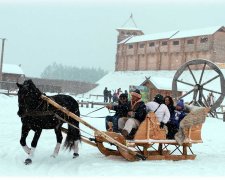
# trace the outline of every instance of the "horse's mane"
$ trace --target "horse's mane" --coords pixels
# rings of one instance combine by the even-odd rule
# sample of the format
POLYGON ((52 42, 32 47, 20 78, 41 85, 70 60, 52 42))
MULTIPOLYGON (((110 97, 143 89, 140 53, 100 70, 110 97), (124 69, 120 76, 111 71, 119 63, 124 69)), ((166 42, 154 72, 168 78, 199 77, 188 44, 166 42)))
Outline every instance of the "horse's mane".
POLYGON ((30 91, 32 91, 37 93, 42 94, 42 93, 35 85, 31 79, 27 79, 29 80, 25 80, 23 84, 23 85, 28 87, 30 91))
POLYGON ((41 100, 40 97, 42 93, 35 85, 31 79, 30 79, 23 81, 23 84, 18 84, 17 82, 17 86, 19 87, 18 95, 18 99, 19 107, 18 115, 20 114, 21 116, 24 112, 34 109, 39 104, 41 100))

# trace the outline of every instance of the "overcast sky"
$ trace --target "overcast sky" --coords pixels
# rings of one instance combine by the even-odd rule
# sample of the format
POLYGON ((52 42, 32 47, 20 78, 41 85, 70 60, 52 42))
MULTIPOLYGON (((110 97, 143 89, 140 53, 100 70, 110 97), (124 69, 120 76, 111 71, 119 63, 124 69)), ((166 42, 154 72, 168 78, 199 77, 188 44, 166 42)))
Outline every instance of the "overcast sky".
MULTIPOLYGON (((55 62, 65 65, 81 67, 99 67, 109 71, 114 71, 115 63, 117 33, 116 29, 122 26, 127 20, 132 12, 136 24, 146 34, 170 31, 173 30, 183 30, 201 28, 220 25, 225 26, 225 3, 221 0, 196 0, 182 1, 182 3, 177 0, 145 0, 116 0, 112 1, 88 0, 26 0, 0 0, 0 38, 6 38, 4 56, 4 63, 11 64, 21 64, 26 76, 35 77, 39 77, 45 68, 55 62)), ((127 26, 135 26, 128 22, 127 26)))

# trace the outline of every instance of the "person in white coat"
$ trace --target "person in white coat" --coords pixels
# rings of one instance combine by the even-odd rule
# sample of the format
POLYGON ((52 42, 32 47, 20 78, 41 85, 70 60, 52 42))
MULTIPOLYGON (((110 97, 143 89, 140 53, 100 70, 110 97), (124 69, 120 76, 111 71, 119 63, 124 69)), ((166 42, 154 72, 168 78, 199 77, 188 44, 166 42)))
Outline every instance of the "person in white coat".
POLYGON ((168 108, 164 103, 163 105, 164 100, 163 96, 161 94, 157 94, 154 98, 154 100, 150 102, 146 103, 146 107, 147 113, 149 112, 153 112, 155 113, 157 118, 160 123, 160 128, 163 128, 165 124, 169 121, 170 117, 170 113, 168 108))

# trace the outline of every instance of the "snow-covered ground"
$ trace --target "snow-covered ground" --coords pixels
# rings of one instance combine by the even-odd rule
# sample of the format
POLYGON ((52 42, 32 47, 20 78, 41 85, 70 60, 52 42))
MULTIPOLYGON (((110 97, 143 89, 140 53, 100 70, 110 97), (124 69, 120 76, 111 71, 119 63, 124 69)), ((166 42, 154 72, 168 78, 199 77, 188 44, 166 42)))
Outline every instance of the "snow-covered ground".
MULTIPOLYGON (((225 176, 225 124, 221 119, 207 118, 202 130, 202 138, 204 143, 193 145, 193 150, 197 156, 195 160, 177 161, 168 161, 164 160, 158 161, 145 161, 129 162, 122 158, 113 156, 107 157, 100 153, 98 149, 85 143, 80 143, 80 156, 76 159, 72 159, 72 152, 68 152, 61 149, 58 158, 50 158, 56 144, 56 138, 53 130, 43 130, 31 165, 27 166, 23 163, 27 156, 21 147, 19 142, 21 131, 21 124, 20 119, 17 115, 18 107, 17 96, 8 96, 0 94, 0 171, 0 177, 35 176, 55 176, 53 177, 70 176, 86 177, 95 176, 101 177, 128 176, 134 178, 148 177, 157 176, 157 178, 163 177, 167 178, 177 176, 187 177, 191 176, 206 177, 225 176)), ((126 73, 112 73, 107 75, 98 82, 99 86, 93 90, 84 95, 79 95, 75 98, 79 100, 98 101, 103 101, 102 97, 89 99, 89 94, 102 94, 103 89, 107 87, 110 89, 122 88, 123 91, 128 88, 128 85, 139 85, 145 80, 145 76, 152 76, 172 78, 175 72, 169 74, 165 72, 158 72, 147 74, 143 73, 135 74, 134 72, 126 73)), ((104 118, 86 118, 82 118, 93 126, 100 130, 105 130, 105 125, 104 118)), ((93 117, 105 116, 110 114, 106 107, 91 114, 93 117)), ((84 107, 80 109, 81 114, 84 115, 102 106, 94 106, 94 108, 88 108, 84 107)), ((90 134, 82 133, 82 135, 90 137, 89 134, 93 135, 93 131, 81 124, 80 128, 90 134)), ((27 139, 27 143, 29 146, 34 133, 31 131, 27 139)), ((213 88, 218 88, 216 84, 213 88)))
MULTIPOLYGON (((132 176, 130 177, 148 176, 224 176, 225 158, 225 123, 220 120, 212 118, 207 118, 202 131, 203 144, 193 145, 193 149, 197 156, 195 160, 177 161, 167 161, 163 160, 159 161, 147 161, 129 162, 122 158, 113 156, 109 157, 106 157, 99 152, 97 148, 84 143, 80 143, 80 157, 76 159, 72 159, 72 152, 61 150, 57 158, 51 158, 50 156, 56 144, 56 138, 53 130, 44 130, 40 138, 33 162, 30 166, 25 166, 23 162, 27 156, 21 147, 19 142, 21 130, 21 124, 20 119, 16 114, 18 109, 17 98, 16 96, 8 96, 0 94, 0 115, 1 119, 0 152, 0 176, 50 176, 83 176, 132 176)), ((104 123, 104 119, 97 118, 99 119, 82 118, 100 130, 105 130, 104 123)), ((105 116, 109 114, 108 110, 103 109, 93 113, 93 116, 105 116)), ((83 115, 100 107, 96 107, 92 108, 80 108, 81 114, 83 115)), ((33 135, 31 131, 26 142, 29 144, 33 135)), ((82 129, 92 134, 94 133, 89 129, 81 125, 82 129)), ((88 136, 88 135, 82 132, 82 135, 88 136)))

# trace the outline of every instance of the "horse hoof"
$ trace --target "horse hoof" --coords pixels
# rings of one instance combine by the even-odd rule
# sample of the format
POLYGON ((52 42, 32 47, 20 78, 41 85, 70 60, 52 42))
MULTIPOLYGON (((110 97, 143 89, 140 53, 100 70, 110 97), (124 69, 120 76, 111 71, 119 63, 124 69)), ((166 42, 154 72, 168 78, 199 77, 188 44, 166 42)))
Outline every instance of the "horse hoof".
POLYGON ((78 157, 80 155, 77 153, 73 153, 73 159, 78 157))
POLYGON ((52 154, 54 155, 51 155, 52 158, 56 158, 56 155, 52 154))
POLYGON ((24 164, 27 165, 31 164, 32 162, 32 160, 28 158, 28 159, 25 160, 24 164))

